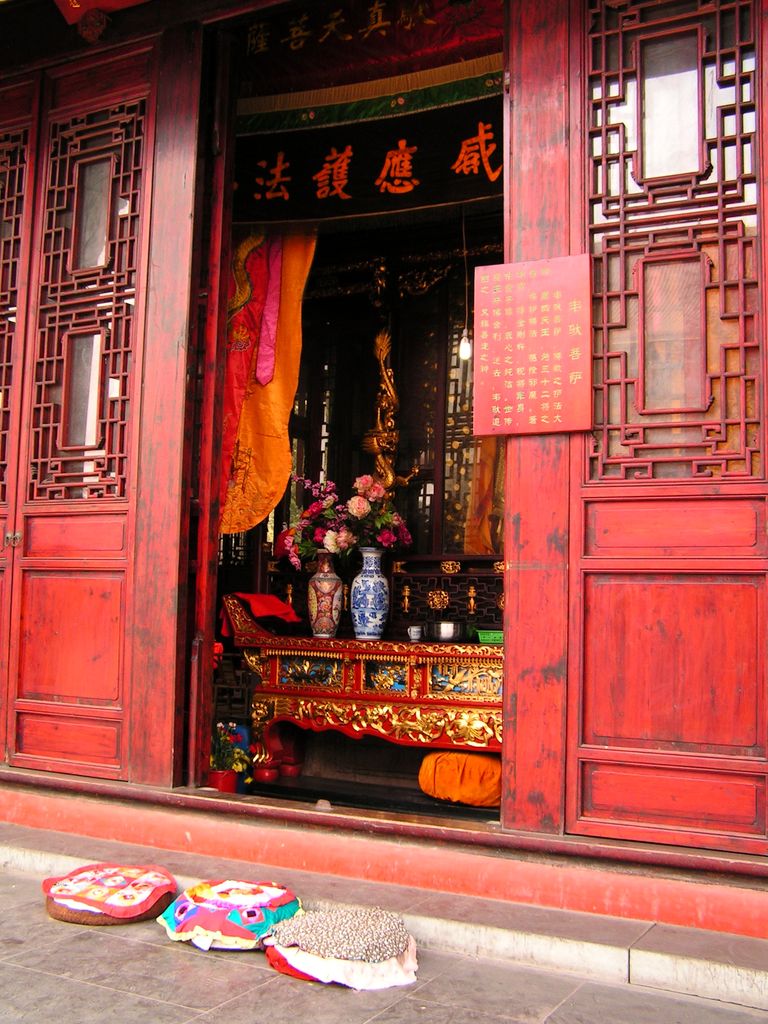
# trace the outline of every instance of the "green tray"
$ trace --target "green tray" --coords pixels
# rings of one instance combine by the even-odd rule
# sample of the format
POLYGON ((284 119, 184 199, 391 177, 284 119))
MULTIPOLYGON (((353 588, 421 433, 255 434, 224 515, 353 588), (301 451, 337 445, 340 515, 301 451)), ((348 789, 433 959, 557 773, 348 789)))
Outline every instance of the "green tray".
POLYGON ((482 644, 492 644, 499 645, 503 644, 503 631, 499 630, 484 630, 478 629, 477 632, 478 641, 482 644))

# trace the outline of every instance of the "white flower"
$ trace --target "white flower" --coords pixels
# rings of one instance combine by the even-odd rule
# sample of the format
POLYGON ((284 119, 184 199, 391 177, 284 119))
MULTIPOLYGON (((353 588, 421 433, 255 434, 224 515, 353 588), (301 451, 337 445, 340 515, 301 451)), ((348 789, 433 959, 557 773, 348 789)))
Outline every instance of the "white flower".
POLYGON ((323 545, 326 550, 333 554, 338 553, 340 549, 338 541, 338 532, 333 530, 328 530, 325 535, 323 541, 323 545))

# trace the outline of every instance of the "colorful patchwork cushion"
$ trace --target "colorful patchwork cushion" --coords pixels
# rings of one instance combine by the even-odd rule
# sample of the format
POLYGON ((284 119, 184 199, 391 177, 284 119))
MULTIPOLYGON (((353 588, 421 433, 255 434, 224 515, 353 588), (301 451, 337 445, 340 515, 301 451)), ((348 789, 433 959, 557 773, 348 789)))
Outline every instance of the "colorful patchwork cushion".
POLYGON ((492 754, 445 751, 428 753, 424 758, 420 767, 418 778, 420 788, 428 795, 439 799, 481 807, 499 806, 501 797, 501 761, 499 756, 492 754))
POLYGON ((416 980, 416 945, 399 916, 376 907, 338 907, 302 913, 277 925, 265 942, 268 962, 279 971, 327 983, 335 982, 359 990, 380 989, 411 984, 416 980))
POLYGON ((277 923, 291 917, 301 909, 300 901, 291 891, 271 882, 256 882, 233 880, 201 881, 181 894, 157 919, 173 941, 188 941, 200 949, 249 950, 262 947, 262 941, 277 923))
POLYGON ((126 865, 110 863, 96 863, 77 868, 66 875, 44 879, 42 884, 48 915, 55 919, 90 925, 113 925, 144 920, 155 917, 171 903, 178 889, 175 878, 162 868, 154 865, 126 865))

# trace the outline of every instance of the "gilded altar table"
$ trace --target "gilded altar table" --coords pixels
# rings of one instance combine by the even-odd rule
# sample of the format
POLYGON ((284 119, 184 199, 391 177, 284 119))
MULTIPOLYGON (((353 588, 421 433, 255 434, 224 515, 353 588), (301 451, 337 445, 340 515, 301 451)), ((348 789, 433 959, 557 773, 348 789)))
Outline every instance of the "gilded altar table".
POLYGON ((277 636, 258 625, 240 599, 231 593, 222 599, 232 627, 233 639, 256 678, 251 707, 255 779, 269 782, 281 775, 300 775, 303 749, 299 730, 335 730, 354 738, 371 736, 407 746, 500 752, 502 737, 502 713, 503 649, 497 646, 475 644, 337 639, 277 636))

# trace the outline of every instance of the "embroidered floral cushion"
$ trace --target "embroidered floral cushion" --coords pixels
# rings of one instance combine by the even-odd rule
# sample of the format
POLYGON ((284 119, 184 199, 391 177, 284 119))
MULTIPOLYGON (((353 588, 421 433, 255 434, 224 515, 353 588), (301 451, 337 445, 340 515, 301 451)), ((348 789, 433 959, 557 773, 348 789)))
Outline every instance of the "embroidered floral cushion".
POLYGON ((90 925, 106 925, 140 921, 154 917, 171 903, 178 889, 175 879, 164 868, 153 865, 128 865, 109 863, 95 863, 76 868, 65 875, 45 879, 42 884, 48 914, 55 919, 90 925))
POLYGON ((256 882, 237 880, 202 881, 183 891, 157 920, 165 929, 168 936, 175 941, 189 941, 199 949, 248 950, 262 947, 262 941, 277 923, 296 914, 300 909, 300 901, 291 891, 273 882, 256 882))

